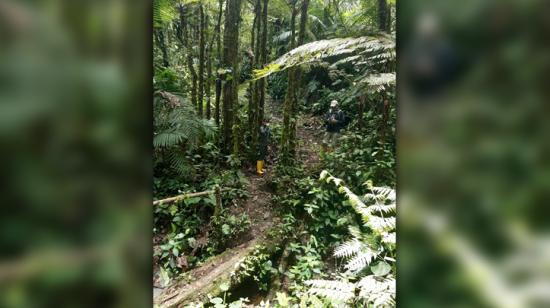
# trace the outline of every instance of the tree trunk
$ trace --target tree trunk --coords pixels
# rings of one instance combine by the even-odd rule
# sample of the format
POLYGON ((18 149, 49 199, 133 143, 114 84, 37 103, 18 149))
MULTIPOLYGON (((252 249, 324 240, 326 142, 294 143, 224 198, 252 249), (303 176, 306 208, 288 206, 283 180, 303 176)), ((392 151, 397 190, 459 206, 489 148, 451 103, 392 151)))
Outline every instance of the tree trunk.
POLYGON ((378 8, 378 30, 384 32, 388 32, 387 27, 387 22, 388 8, 387 1, 385 0, 377 0, 378 8))
MULTIPOLYGON (((263 67, 267 62, 267 53, 268 55, 267 46, 267 39, 268 31, 267 27, 268 7, 268 0, 263 0, 262 23, 261 27, 262 31, 260 42, 260 52, 259 67, 263 67)), ((258 82, 257 86, 259 90, 258 114, 257 118, 258 122, 258 128, 263 120, 264 116, 265 97, 266 79, 262 77, 258 82)))
MULTIPOLYGON (((211 92, 212 70, 212 50, 214 34, 212 34, 212 39, 208 45, 207 47, 206 54, 206 67, 207 73, 205 90, 206 98, 206 118, 209 119, 211 118, 211 92)), ((205 30, 209 29, 208 28, 208 15, 206 15, 205 22, 205 30)))
POLYGON ((199 71, 198 76, 199 74, 198 87, 198 109, 199 117, 203 117, 204 101, 203 103, 204 93, 204 78, 205 56, 205 22, 203 5, 199 5, 199 22, 200 26, 199 31, 199 71))
POLYGON ((386 13, 387 11, 386 18, 386 32, 390 33, 391 31, 391 5, 388 1, 387 8, 386 13))
MULTIPOLYGON (((220 100, 222 87, 222 83, 221 78, 218 72, 216 72, 215 95, 215 121, 218 126, 220 125, 220 100)), ((217 55, 220 60, 222 55, 221 42, 221 23, 223 8, 223 4, 224 0, 219 0, 219 8, 217 21, 216 25, 215 32, 217 44, 217 55)), ((221 61, 218 61, 217 70, 221 69, 221 61)))
MULTIPOLYGON (((303 45, 305 41, 307 21, 308 17, 308 12, 309 0, 302 0, 300 16, 299 32, 298 37, 298 41, 296 47, 303 45)), ((302 71, 300 67, 296 67, 294 71, 294 75, 295 84, 292 90, 294 91, 293 110, 293 116, 295 117, 297 112, 298 102, 297 98, 298 96, 298 91, 301 87, 302 83, 302 71)), ((293 152, 295 148, 296 132, 296 121, 291 121, 291 126, 290 135, 292 146, 291 148, 293 152)))
POLYGON ((169 58, 166 45, 164 34, 162 29, 158 29, 154 30, 154 32, 155 40, 157 44, 157 45, 161 51, 162 55, 163 67, 168 68, 169 66, 169 58))
POLYGON ((225 82, 223 85, 223 134, 224 148, 227 154, 231 152, 231 145, 233 145, 233 153, 238 155, 238 135, 234 133, 238 130, 235 124, 236 112, 238 101, 238 51, 240 10, 241 0, 227 0, 225 26, 223 42, 223 49, 222 66, 229 72, 225 74, 225 82))
POLYGON ((183 36, 182 41, 186 48, 186 56, 187 64, 191 77, 191 84, 192 82, 191 91, 191 104, 196 107, 197 97, 197 75, 193 63, 193 56, 189 34, 191 31, 191 27, 190 20, 186 20, 185 14, 184 5, 179 5, 180 15, 180 23, 181 31, 183 36), (189 30, 187 25, 189 21, 189 30))
MULTIPOLYGON (((259 134, 258 115, 259 92, 258 81, 254 81, 250 83, 251 97, 249 101, 248 118, 248 126, 251 139, 250 145, 251 155, 255 156, 258 151, 258 138, 259 134)), ((259 68, 260 60, 260 46, 261 24, 261 0, 257 0, 254 7, 255 13, 253 22, 251 47, 254 55, 252 63, 252 69, 259 68)))
MULTIPOLYGON (((295 69, 292 67, 288 69, 288 75, 287 92, 285 98, 283 109, 283 128, 281 140, 281 151, 283 163, 288 163, 293 155, 294 149, 294 143, 292 129, 294 127, 295 117, 294 109, 296 97, 295 96, 295 69)), ((295 46, 295 22, 297 10, 296 9, 296 0, 291 0, 291 20, 290 22, 291 34, 289 50, 292 50, 295 46)))

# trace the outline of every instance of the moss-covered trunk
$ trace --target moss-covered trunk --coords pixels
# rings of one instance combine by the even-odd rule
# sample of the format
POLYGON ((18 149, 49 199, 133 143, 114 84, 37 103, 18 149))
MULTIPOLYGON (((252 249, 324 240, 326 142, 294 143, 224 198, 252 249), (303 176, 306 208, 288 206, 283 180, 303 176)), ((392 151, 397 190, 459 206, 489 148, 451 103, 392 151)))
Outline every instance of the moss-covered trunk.
MULTIPOLYGON (((295 88, 296 84, 295 79, 295 67, 288 68, 288 76, 287 89, 283 109, 283 128, 281 140, 281 147, 282 163, 288 163, 293 156, 294 148, 294 143, 292 129, 296 120, 295 113, 296 97, 295 88)), ((296 7, 296 0, 291 0, 291 17, 290 24, 291 34, 289 48, 291 51, 295 46, 295 21, 297 12, 296 7)))
POLYGON ((164 33, 162 29, 155 29, 153 33, 154 34, 155 42, 158 47, 161 51, 162 55, 162 59, 163 67, 168 68, 170 64, 169 63, 169 58, 165 40, 164 33))
POLYGON ((200 26, 199 31, 199 58, 198 81, 198 102, 197 100, 198 113, 200 117, 203 117, 204 95, 204 79, 205 57, 205 26, 204 9, 202 3, 199 7, 199 22, 200 26))
MULTIPOLYGON (((219 72, 218 72, 221 68, 221 62, 222 61, 218 60, 217 70, 216 74, 215 91, 215 122, 219 127, 220 123, 220 101, 222 86, 222 81, 219 72)), ((223 6, 224 0, 219 0, 219 5, 218 16, 215 30, 216 40, 216 47, 218 59, 221 59, 222 54, 221 43, 221 22, 223 10, 223 6)))
MULTIPOLYGON (((263 8, 261 22, 261 27, 262 31, 260 40, 259 55, 259 67, 263 67, 267 62, 267 56, 268 52, 267 47, 267 39, 268 31, 267 27, 268 25, 267 21, 268 13, 268 0, 263 0, 263 8)), ((266 87, 266 78, 262 78, 258 81, 257 86, 259 91, 258 112, 257 118, 258 128, 264 118, 264 114, 266 87)))
POLYGON ((179 8, 180 26, 182 34, 182 41, 186 48, 186 60, 188 69, 191 76, 191 103, 193 106, 197 106, 197 74, 194 67, 193 62, 193 56, 191 40, 189 33, 191 32, 191 28, 190 19, 188 19, 185 13, 185 6, 180 4, 179 8))
POLYGON ((227 0, 225 26, 223 42, 223 48, 222 65, 225 70, 225 81, 223 85, 222 95, 223 101, 223 137, 224 149, 226 153, 231 153, 238 154, 238 128, 235 122, 237 116, 235 111, 238 107, 238 53, 240 10, 241 4, 241 0, 227 0))
MULTIPOLYGON (((250 144, 250 151, 252 156, 255 156, 258 150, 258 139, 259 133, 258 116, 259 94, 258 81, 254 81, 250 83, 251 97, 249 101, 248 116, 248 129, 251 137, 250 144)), ((254 55, 252 66, 252 69, 256 69, 260 67, 260 52, 261 30, 261 0, 256 0, 254 11, 254 19, 251 36, 252 34, 251 48, 254 55)))

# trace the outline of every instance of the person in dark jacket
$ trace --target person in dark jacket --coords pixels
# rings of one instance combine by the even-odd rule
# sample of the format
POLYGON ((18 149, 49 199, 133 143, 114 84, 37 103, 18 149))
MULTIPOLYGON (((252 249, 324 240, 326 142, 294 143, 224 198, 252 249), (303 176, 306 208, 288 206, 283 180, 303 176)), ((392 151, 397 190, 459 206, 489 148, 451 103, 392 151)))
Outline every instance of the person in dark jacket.
POLYGON ((333 147, 337 145, 337 139, 338 141, 340 131, 343 126, 345 120, 345 116, 342 110, 341 111, 336 100, 332 100, 330 104, 330 108, 325 117, 326 131, 324 141, 325 148, 332 150, 333 147))
POLYGON ((265 171, 264 166, 268 150, 268 146, 271 135, 271 133, 268 122, 265 118, 260 126, 259 145, 259 155, 256 166, 258 175, 262 175, 265 171))

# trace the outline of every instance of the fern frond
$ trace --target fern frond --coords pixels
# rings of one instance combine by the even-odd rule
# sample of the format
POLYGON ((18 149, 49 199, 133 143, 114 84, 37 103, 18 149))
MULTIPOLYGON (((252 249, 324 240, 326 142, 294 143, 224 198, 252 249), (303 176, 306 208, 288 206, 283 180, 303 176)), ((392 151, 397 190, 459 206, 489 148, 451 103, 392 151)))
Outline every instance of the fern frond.
POLYGON ((367 208, 367 212, 372 215, 372 214, 377 213, 381 213, 385 215, 389 215, 396 212, 396 208, 395 203, 391 203, 393 204, 382 205, 384 204, 377 204, 370 206, 367 208))
POLYGON ((345 267, 348 271, 349 272, 359 272, 367 267, 373 259, 375 259, 378 254, 369 249, 362 251, 358 253, 347 263, 346 263, 345 267))
POLYGON ((191 171, 192 166, 189 160, 186 156, 182 151, 171 151, 168 155, 170 163, 180 174, 185 175, 189 175, 191 171))
POLYGON ((358 239, 354 238, 354 239, 344 243, 337 248, 336 248, 334 252, 334 256, 339 257, 351 257, 351 256, 356 254, 361 251, 361 250, 364 245, 358 239))
POLYGON ((179 131, 175 130, 169 130, 161 132, 154 136, 153 141, 153 145, 156 147, 167 147, 176 145, 183 141, 186 138, 185 134, 179 131))
POLYGON ((175 8, 175 3, 171 0, 153 0, 153 25, 155 28, 159 28, 168 23, 172 21, 177 16, 175 8))
POLYGON ((257 79, 266 77, 273 73, 292 67, 309 63, 318 62, 325 58, 341 55, 352 55, 360 53, 372 56, 378 53, 384 52, 395 48, 395 41, 392 37, 385 35, 354 38, 339 38, 317 41, 302 45, 288 52, 269 64, 264 69, 254 70, 254 78, 257 79))
POLYGON ((382 242, 387 244, 394 245, 396 244, 396 233, 394 232, 390 233, 384 234, 382 236, 382 242))
POLYGON ((396 197, 395 190, 394 190, 388 187, 373 187, 375 186, 371 187, 371 190, 379 196, 379 199, 388 199, 392 201, 395 201, 395 195, 396 197))
POLYGON ((355 284, 353 283, 337 281, 325 280, 310 280, 306 281, 306 285, 312 286, 307 292, 314 295, 319 295, 324 297, 328 299, 332 302, 339 303, 346 303, 355 296, 355 284))
MULTIPOLYGON (((396 214, 395 190, 387 187, 374 187, 368 181, 367 185, 371 192, 364 196, 364 201, 343 185, 343 181, 330 175, 327 171, 321 171, 320 180, 330 183, 334 183, 340 193, 345 194, 352 207, 361 217, 366 227, 370 229, 371 233, 364 234, 359 227, 351 226, 347 229, 353 238, 338 247, 335 251, 335 256, 339 257, 350 258, 345 264, 346 274, 358 278, 368 272, 364 270, 375 260, 395 261, 391 254, 395 251, 396 241, 396 235, 395 231, 396 223, 395 212, 396 214)), ((395 279, 392 275, 390 267, 390 272, 371 269, 372 273, 377 273, 384 276, 368 275, 355 284, 355 288, 359 290, 359 294, 352 297, 354 303, 362 306, 385 307, 395 307, 395 279)), ((319 294, 328 298, 338 296, 333 289, 328 291, 319 287, 315 287, 307 291, 315 294, 319 294)), ((329 283, 324 282, 323 286, 329 283)))
POLYGON ((395 217, 382 218, 380 217, 375 216, 371 215, 373 216, 368 217, 368 220, 364 222, 368 227, 374 231, 379 234, 382 234, 389 231, 394 230, 396 225, 396 221, 395 217))
POLYGON ((360 298, 367 302, 373 303, 374 307, 390 307, 395 306, 395 296, 396 286, 394 277, 392 275, 388 275, 388 277, 377 277, 373 275, 370 275, 363 278, 357 283, 357 287, 359 290, 359 298, 360 298))

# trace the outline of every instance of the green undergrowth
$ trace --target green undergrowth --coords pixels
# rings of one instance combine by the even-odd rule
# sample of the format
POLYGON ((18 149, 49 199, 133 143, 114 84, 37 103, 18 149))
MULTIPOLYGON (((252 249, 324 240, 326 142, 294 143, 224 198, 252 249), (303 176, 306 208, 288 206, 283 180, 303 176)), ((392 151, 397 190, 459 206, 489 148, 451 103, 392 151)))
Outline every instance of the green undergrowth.
MULTIPOLYGON (((175 203, 158 205, 154 207, 154 226, 153 230, 154 242, 154 261, 158 265, 162 283, 167 283, 169 279, 173 278, 198 265, 203 261, 212 256, 220 253, 237 241, 240 236, 249 230, 251 222, 247 214, 234 215, 225 207, 219 212, 218 217, 213 216, 215 211, 216 201, 214 193, 207 196, 190 198, 175 203)), ((231 205, 233 201, 247 197, 247 189, 248 181, 241 171, 226 170, 216 174, 212 172, 202 183, 194 183, 182 184, 176 194, 207 190, 211 190, 217 186, 230 189, 222 193, 222 204, 231 205)))

